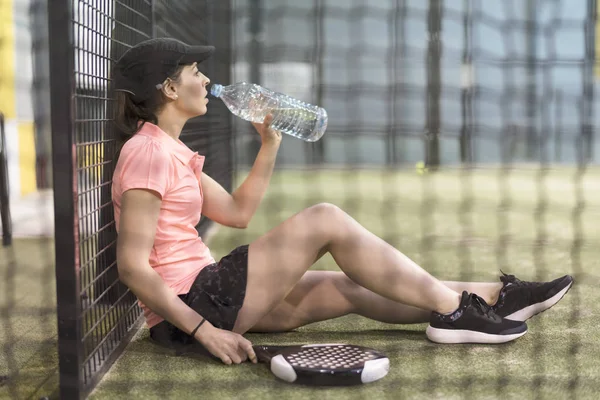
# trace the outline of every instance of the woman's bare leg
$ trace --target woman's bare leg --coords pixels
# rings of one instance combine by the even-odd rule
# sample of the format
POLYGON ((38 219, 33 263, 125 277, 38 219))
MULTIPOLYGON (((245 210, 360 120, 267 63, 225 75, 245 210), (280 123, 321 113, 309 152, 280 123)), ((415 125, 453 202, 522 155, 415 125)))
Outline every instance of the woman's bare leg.
POLYGON ((249 245, 248 280, 245 300, 233 330, 242 333, 253 327, 284 300, 315 261, 326 252, 330 252, 340 269, 355 283, 385 298, 425 310, 447 313, 457 310, 461 295, 432 276, 399 251, 367 230, 336 206, 320 203, 297 214, 249 245))
MULTIPOLYGON (((312 323, 339 317, 350 314, 357 314, 378 321, 395 324, 403 324, 424 323, 429 321, 430 312, 390 300, 362 287, 351 280, 343 272, 323 271, 308 271, 283 301, 249 330, 253 332, 285 332, 312 323)), ((447 286, 458 292, 465 290, 475 293, 490 303, 495 302, 502 285, 501 283, 473 282, 442 282, 447 286)))

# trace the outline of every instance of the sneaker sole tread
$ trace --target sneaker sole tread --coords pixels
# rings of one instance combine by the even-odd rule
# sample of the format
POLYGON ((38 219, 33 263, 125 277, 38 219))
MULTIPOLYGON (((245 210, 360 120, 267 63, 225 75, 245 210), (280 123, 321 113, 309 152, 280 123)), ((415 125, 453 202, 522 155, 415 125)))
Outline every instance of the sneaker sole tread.
POLYGON ((432 342, 444 344, 460 344, 464 343, 489 344, 499 344, 512 341, 526 334, 528 330, 518 333, 505 335, 493 334, 489 334, 477 331, 463 330, 441 329, 428 326, 426 333, 427 336, 432 342))

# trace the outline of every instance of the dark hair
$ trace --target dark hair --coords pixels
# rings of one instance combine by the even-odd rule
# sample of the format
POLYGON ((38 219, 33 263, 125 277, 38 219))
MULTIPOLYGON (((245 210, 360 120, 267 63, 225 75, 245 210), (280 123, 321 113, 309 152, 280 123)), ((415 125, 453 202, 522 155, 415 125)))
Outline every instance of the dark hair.
MULTIPOLYGON (((136 103, 133 99, 132 94, 122 91, 115 91, 114 116, 116 150, 115 161, 118 159, 121 149, 125 143, 139 131, 145 122, 149 122, 156 125, 158 122, 157 114, 165 104, 165 99, 161 90, 156 90, 156 93, 148 99, 140 103, 136 103)), ((176 70, 169 78, 173 81, 178 82, 182 71, 185 65, 179 65, 176 70)))

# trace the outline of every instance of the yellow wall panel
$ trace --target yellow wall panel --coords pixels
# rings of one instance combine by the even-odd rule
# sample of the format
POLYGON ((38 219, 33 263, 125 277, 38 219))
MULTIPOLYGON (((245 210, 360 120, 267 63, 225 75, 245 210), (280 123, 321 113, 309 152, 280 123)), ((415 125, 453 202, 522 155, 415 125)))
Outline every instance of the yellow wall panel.
POLYGON ((21 195, 24 196, 37 190, 36 177, 36 154, 34 132, 34 122, 19 122, 18 125, 19 149, 19 158, 20 180, 21 195))
POLYGON ((0 111, 4 114, 6 119, 13 119, 16 117, 15 108, 15 57, 14 23, 13 12, 13 0, 0 0, 0 111))

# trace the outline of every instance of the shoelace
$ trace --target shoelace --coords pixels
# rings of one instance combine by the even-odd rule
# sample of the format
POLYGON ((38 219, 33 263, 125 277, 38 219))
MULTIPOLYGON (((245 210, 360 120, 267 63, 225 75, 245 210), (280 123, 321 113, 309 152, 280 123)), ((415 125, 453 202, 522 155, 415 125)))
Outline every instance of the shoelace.
POLYGON ((471 294, 472 303, 475 308, 483 315, 489 318, 493 317, 489 314, 493 312, 493 311, 491 307, 480 297, 474 294, 471 294))
POLYGON ((536 286, 540 283, 534 282, 522 281, 514 276, 515 275, 510 275, 506 274, 501 271, 503 275, 500 280, 505 284, 509 284, 508 283, 515 287, 529 288, 530 287, 536 286))
MULTIPOLYGON (((524 290, 519 290, 515 293, 519 293, 520 296, 524 296, 523 298, 523 302, 530 303, 533 291, 528 289, 530 289, 538 286, 538 283, 534 282, 530 282, 522 281, 513 275, 508 275, 504 273, 500 280, 505 284, 502 290, 504 293, 502 297, 509 291, 516 289, 526 289, 524 290)), ((502 304, 505 300, 502 300, 502 303, 497 304, 502 304)))

